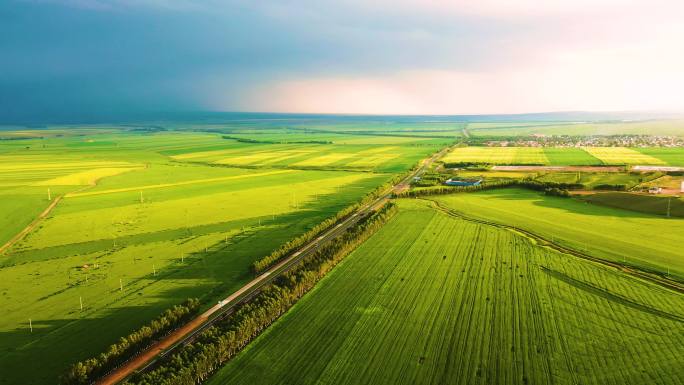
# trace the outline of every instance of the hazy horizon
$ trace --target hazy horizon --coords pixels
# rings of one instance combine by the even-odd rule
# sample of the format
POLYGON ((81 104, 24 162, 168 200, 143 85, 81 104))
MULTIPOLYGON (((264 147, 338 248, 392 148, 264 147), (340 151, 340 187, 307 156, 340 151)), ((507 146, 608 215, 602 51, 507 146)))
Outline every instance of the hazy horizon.
POLYGON ((684 101, 677 95, 684 86, 684 56, 678 48, 684 45, 684 4, 671 0, 645 3, 633 0, 565 1, 553 3, 527 0, 513 4, 502 0, 477 1, 405 0, 367 3, 355 0, 333 1, 296 1, 286 5, 273 1, 250 2, 238 0, 9 0, 0 5, 4 21, 0 27, 0 53, 0 122, 98 120, 114 117, 196 111, 266 111, 274 113, 308 113, 394 115, 439 115, 514 114, 556 111, 684 111, 684 101))
POLYGON ((184 123, 188 122, 211 124, 279 120, 284 122, 305 121, 355 121, 359 122, 382 121, 398 121, 410 123, 445 122, 550 122, 598 122, 676 120, 684 119, 684 114, 668 112, 628 111, 557 111, 510 114, 373 114, 351 113, 313 113, 250 111, 168 111, 161 112, 98 114, 93 115, 81 114, 13 119, 0 119, 0 130, 21 126, 29 128, 41 128, 52 125, 79 125, 84 124, 99 125, 184 123))

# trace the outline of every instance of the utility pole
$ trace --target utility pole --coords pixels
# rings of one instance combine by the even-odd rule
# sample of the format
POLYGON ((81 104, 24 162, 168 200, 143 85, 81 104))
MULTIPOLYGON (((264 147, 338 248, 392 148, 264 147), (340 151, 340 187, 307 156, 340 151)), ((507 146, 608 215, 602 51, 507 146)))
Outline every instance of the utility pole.
POLYGON ((181 253, 181 261, 183 264, 184 260, 184 253, 181 253))
POLYGON ((80 307, 80 311, 83 311, 83 303, 82 298, 83 297, 79 296, 80 307))
POLYGON ((51 201, 51 191, 49 187, 47 189, 48 201, 51 201))
POLYGON ((140 193, 140 203, 142 204, 144 200, 143 199, 143 194, 141 190, 140 193))
POLYGON ((154 263, 152 267, 153 267, 153 276, 156 276, 156 269, 154 263))
POLYGON ((122 293, 123 288, 122 284, 122 280, 120 277, 119 281, 120 285, 120 290, 122 293))
POLYGON ((33 329, 32 328, 32 321, 29 317, 29 323, 30 331, 32 334, 33 329))
POLYGON ((671 201, 671 197, 668 197, 667 206, 667 217, 670 218, 671 201))

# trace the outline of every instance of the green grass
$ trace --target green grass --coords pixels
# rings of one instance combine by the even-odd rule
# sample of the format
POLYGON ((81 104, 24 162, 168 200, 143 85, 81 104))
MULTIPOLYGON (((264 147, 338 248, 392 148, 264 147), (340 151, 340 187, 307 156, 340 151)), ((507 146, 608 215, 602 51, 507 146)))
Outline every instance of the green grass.
POLYGON ((208 384, 392 384, 545 384, 549 383, 616 384, 680 384, 684 338, 678 331, 684 319, 684 297, 601 266, 535 246, 527 239, 506 230, 452 218, 414 201, 400 201, 401 213, 330 273, 319 285, 211 379, 208 384))
POLYGON ((679 198, 639 194, 614 192, 616 193, 599 193, 582 197, 581 199, 590 203, 600 205, 639 212, 661 216, 667 216, 668 212, 668 205, 670 216, 684 218, 684 198, 679 198))
POLYGON ((393 176, 386 172, 403 171, 437 147, 427 146, 374 144, 327 146, 320 152, 317 145, 253 145, 222 139, 220 134, 177 132, 141 133, 102 128, 82 130, 79 135, 43 135, 38 139, 0 142, 0 240, 4 243, 38 215, 48 205, 47 188, 55 195, 65 195, 49 216, 32 232, 0 258, 0 305, 5 312, 0 324, 0 384, 52 384, 69 364, 92 356, 173 305, 189 297, 199 297, 207 308, 253 278, 248 267, 256 260, 354 202, 393 176), (233 168, 179 155, 221 151, 221 159, 233 160, 253 154, 267 158, 268 151, 278 152, 283 149, 299 154, 297 162, 309 163, 307 167, 289 167, 290 163, 273 164, 280 167, 233 168), (325 170, 340 153, 351 157, 339 160, 341 167, 357 161, 359 172, 325 170), (28 330, 28 320, 32 319, 33 333, 28 330))
POLYGON ((582 149, 578 148, 544 148, 544 152, 548 160, 548 164, 554 166, 563 166, 567 165, 572 166, 597 165, 601 165, 602 162, 582 149))
POLYGON ((636 149, 641 153, 661 160, 667 164, 671 166, 677 166, 684 167, 684 148, 640 148, 636 149))
POLYGON ((584 250, 598 257, 615 261, 625 261, 630 264, 662 272, 669 270, 680 278, 684 278, 684 261, 681 257, 681 234, 684 234, 684 219, 667 219, 663 217, 590 204, 581 200, 546 196, 535 192, 521 189, 501 189, 469 194, 456 194, 438 197, 434 199, 466 215, 516 226, 550 238, 575 249, 584 250))
MULTIPOLYGON (((4 187, 0 186, 0 223, 0 245, 3 245, 33 221, 50 203, 48 200, 47 189, 43 187, 25 186, 8 186, 4 187)), ((55 196, 70 190, 68 187, 59 187, 51 189, 51 193, 55 196)))
POLYGON ((648 175, 613 172, 548 172, 536 178, 537 180, 545 182, 567 183, 570 184, 579 183, 584 185, 586 189, 592 189, 601 185, 624 185, 629 189, 639 184, 648 178, 648 175))

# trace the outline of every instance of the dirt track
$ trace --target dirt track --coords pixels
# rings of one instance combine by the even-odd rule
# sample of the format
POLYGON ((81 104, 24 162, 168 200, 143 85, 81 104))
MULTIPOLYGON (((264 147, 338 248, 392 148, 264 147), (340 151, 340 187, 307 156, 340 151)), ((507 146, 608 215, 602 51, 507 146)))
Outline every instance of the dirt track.
POLYGON ((63 197, 64 196, 57 196, 43 212, 27 226, 7 242, 0 248, 0 255, 10 248, 15 244, 26 236, 30 232, 50 213, 63 197))

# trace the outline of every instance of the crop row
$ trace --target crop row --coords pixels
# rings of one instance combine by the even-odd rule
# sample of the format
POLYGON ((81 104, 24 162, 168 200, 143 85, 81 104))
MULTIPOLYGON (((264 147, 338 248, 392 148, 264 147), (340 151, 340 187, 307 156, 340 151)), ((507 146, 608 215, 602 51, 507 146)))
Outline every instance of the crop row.
POLYGON ((376 235, 357 250, 316 288, 214 377, 210 384, 306 384, 323 383, 350 384, 468 384, 573 383, 594 384, 683 383, 678 374, 684 367, 677 359, 684 351, 684 339, 678 331, 683 319, 684 297, 601 266, 537 246, 513 232, 445 216, 416 201, 400 201, 400 213, 376 235))

